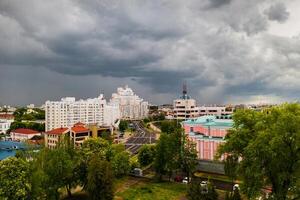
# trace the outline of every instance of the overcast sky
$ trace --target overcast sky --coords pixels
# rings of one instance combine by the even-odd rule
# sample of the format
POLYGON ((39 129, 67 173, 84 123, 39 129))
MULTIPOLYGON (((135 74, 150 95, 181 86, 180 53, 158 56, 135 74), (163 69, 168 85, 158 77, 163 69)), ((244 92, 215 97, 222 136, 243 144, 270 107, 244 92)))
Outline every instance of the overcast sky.
POLYGON ((181 86, 184 81, 188 83, 189 94, 203 104, 278 102, 298 100, 300 92, 300 0, 145 0, 30 0, 0 0, 0 104, 41 104, 47 100, 57 100, 65 96, 74 96, 78 98, 96 97, 103 92, 108 99, 116 88, 128 84, 138 95, 152 103, 169 103, 181 94, 181 86))

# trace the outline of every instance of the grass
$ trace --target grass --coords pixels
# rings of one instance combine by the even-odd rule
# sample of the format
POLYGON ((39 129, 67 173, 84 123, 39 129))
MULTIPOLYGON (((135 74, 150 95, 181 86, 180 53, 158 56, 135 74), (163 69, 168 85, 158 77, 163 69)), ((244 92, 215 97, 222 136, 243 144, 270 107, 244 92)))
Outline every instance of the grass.
POLYGON ((150 181, 146 182, 140 182, 133 185, 124 190, 119 190, 121 191, 117 192, 116 191, 115 200, 133 200, 131 199, 138 200, 176 200, 185 199, 184 197, 186 193, 187 186, 183 184, 166 182, 158 183, 150 181))
MULTIPOLYGON (((201 172, 196 172, 193 174, 197 177, 205 178, 209 179, 208 178, 212 180, 217 180, 230 183, 233 181, 228 177, 229 176, 216 174, 211 173, 201 172)), ((241 183, 241 181, 237 180, 235 180, 235 183, 241 183)))

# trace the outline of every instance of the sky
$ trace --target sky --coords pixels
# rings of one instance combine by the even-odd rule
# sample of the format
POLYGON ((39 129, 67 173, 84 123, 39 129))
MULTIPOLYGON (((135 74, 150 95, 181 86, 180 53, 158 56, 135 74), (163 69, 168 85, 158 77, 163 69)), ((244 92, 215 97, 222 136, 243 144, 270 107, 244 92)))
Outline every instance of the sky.
POLYGON ((61 0, 0 0, 0 104, 21 105, 32 103, 40 105, 47 100, 57 100, 66 96, 73 96, 77 98, 91 98, 103 93, 108 100, 117 87, 128 85, 141 97, 154 104, 172 103, 173 99, 180 96, 183 82, 188 84, 188 93, 201 104, 274 103, 299 100, 300 87, 300 0, 184 0, 61 0))

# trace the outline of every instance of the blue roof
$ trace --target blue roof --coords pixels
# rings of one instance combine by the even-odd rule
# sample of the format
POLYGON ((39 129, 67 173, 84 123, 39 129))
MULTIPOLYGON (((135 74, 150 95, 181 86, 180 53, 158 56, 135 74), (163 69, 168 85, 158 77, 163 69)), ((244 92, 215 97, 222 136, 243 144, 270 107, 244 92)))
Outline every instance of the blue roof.
POLYGON ((228 127, 226 128, 232 127, 233 123, 233 121, 229 119, 216 119, 216 116, 206 115, 207 116, 202 116, 194 119, 190 119, 183 122, 185 124, 195 125, 200 124, 204 126, 211 127, 211 126, 216 127, 228 127))

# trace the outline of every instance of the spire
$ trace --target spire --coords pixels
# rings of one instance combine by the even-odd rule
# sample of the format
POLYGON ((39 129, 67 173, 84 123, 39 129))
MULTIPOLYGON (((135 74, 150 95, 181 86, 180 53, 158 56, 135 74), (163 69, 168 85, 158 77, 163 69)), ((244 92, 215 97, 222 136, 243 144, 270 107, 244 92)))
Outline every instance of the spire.
POLYGON ((183 86, 183 96, 187 95, 187 86, 186 81, 184 81, 183 86))

